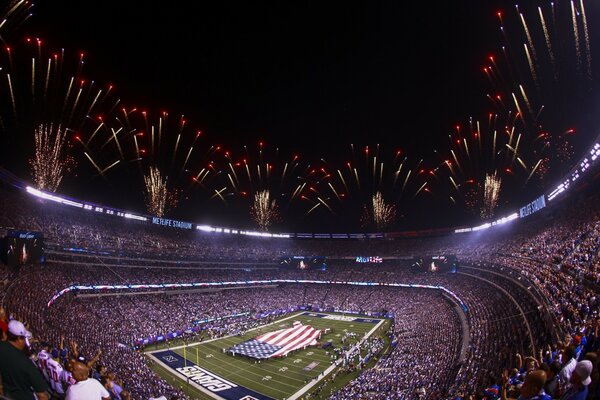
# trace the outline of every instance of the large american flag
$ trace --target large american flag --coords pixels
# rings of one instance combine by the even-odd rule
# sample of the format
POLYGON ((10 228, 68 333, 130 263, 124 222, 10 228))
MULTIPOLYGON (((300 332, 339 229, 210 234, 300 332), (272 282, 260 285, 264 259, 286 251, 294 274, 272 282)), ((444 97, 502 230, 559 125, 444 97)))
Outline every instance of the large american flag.
POLYGON ((275 357, 281 357, 286 355, 293 350, 304 348, 310 345, 315 345, 321 334, 321 330, 317 330, 308 325, 304 325, 300 322, 296 321, 291 328, 283 329, 261 335, 254 338, 231 347, 228 351, 235 355, 239 354, 258 359, 265 359, 275 357))

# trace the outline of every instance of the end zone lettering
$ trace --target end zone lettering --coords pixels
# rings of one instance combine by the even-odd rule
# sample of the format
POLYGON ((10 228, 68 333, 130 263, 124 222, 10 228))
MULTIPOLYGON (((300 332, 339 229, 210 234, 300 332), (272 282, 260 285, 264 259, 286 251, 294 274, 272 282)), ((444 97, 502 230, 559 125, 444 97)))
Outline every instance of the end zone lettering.
POLYGON ((218 375, 206 369, 200 367, 176 353, 170 350, 162 350, 148 353, 150 356, 164 366, 169 368, 169 371, 176 375, 178 379, 187 380, 188 384, 192 384, 196 388, 208 394, 213 393, 212 397, 228 400, 274 400, 273 398, 264 395, 221 377, 218 375))
POLYGON ((229 389, 233 388, 238 386, 230 382, 224 381, 205 370, 196 366, 191 366, 189 367, 182 367, 176 368, 177 371, 191 380, 212 392, 218 392, 229 389))
POLYGON ((322 318, 327 319, 342 321, 346 321, 348 322, 356 320, 356 318, 354 317, 345 316, 337 315, 328 315, 322 318))

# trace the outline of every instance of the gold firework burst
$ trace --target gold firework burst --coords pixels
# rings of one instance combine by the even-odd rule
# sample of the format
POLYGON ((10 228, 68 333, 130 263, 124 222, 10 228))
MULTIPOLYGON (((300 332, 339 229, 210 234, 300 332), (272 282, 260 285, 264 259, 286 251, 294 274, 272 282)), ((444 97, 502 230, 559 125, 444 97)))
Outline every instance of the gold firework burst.
POLYGON ((42 124, 34 131, 35 143, 35 152, 33 157, 30 162, 32 176, 37 188, 48 191, 56 192, 63 178, 65 173, 69 171, 73 160, 66 154, 67 146, 67 130, 62 128, 60 125, 55 129, 52 124, 48 125, 42 124))
POLYGON ((279 209, 276 201, 270 198, 270 193, 266 190, 262 190, 255 194, 253 203, 250 208, 250 212, 252 217, 260 229, 266 232, 270 226, 279 218, 279 209))

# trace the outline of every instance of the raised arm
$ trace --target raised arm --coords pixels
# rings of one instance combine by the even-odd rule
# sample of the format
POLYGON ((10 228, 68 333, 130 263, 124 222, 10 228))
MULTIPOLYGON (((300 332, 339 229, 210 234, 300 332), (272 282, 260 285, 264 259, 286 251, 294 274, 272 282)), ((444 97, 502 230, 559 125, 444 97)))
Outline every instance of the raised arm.
POLYGON ((100 357, 102 353, 102 350, 100 349, 99 348, 95 356, 89 362, 88 360, 87 367, 91 369, 96 362, 97 362, 100 357))
POLYGON ((523 367, 523 361, 522 357, 520 353, 516 353, 517 361, 517 368, 520 372, 523 367))

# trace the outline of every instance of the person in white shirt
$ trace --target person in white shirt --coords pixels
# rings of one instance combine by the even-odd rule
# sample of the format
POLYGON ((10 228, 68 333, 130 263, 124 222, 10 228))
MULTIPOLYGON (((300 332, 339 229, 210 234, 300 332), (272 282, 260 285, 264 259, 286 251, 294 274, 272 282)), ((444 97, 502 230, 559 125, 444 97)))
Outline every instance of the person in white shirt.
POLYGON ((572 374, 575 368, 577 363, 576 356, 576 348, 572 345, 568 345, 564 350, 562 356, 562 360, 563 362, 561 370, 559 373, 559 380, 562 388, 566 390, 570 388, 571 384, 570 382, 572 374))
POLYGON ((49 380, 46 369, 46 365, 47 361, 51 358, 49 353, 50 349, 50 345, 48 343, 44 342, 42 343, 41 344, 41 349, 37 355, 36 359, 36 363, 38 367, 38 368, 42 373, 45 379, 49 380))
POLYGON ((66 396, 66 400, 110 400, 110 393, 104 388, 100 382, 95 379, 89 377, 89 369, 87 365, 79 361, 75 361, 73 367, 72 375, 76 382, 67 389, 66 396))
POLYGON ((47 360, 45 368, 45 372, 48 378, 52 391, 59 396, 63 397, 65 393, 64 376, 64 369, 58 360, 59 354, 57 349, 53 349, 51 353, 52 357, 47 360))

